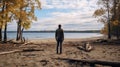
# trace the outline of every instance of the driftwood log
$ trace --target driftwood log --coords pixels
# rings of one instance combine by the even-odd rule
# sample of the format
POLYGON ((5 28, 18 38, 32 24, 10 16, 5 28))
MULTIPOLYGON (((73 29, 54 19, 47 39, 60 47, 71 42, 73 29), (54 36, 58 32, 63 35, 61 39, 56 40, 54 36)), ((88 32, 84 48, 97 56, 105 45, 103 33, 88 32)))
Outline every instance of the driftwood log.
POLYGON ((91 67, 95 67, 95 64, 103 65, 115 67, 120 67, 120 61, 110 61, 98 60, 86 59, 76 59, 64 58, 55 58, 53 59, 64 60, 75 62, 87 63, 90 64, 91 67))
POLYGON ((11 53, 22 52, 22 50, 13 50, 13 51, 1 52, 0 51, 0 55, 10 54, 11 53))
POLYGON ((11 54, 12 53, 23 52, 27 52, 40 51, 44 51, 44 49, 23 49, 19 50, 15 50, 3 52, 0 52, 0 55, 11 54))

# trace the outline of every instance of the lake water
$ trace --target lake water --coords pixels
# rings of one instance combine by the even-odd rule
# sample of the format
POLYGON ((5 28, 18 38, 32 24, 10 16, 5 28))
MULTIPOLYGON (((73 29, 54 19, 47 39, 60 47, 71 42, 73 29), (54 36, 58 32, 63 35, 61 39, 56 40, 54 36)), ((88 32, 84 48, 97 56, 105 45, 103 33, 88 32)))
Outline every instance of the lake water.
MULTIPOLYGON (((51 32, 50 33, 36 32, 31 32, 33 33, 30 32, 28 33, 23 33, 23 36, 27 39, 42 39, 55 38, 55 33, 51 32)), ((97 37, 102 36, 102 34, 98 33, 64 33, 65 38, 84 38, 97 37)), ((16 33, 7 33, 8 39, 12 39, 16 38, 16 33)))

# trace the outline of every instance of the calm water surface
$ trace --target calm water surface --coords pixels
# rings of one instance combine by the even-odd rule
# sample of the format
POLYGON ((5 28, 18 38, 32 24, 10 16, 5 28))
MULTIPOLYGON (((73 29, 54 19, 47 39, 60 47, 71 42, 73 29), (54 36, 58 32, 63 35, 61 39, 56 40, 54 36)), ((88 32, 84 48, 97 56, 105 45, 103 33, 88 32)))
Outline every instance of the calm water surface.
MULTIPOLYGON (((23 36, 27 39, 44 39, 51 38, 55 38, 55 33, 45 33, 41 32, 43 33, 39 32, 34 32, 30 33, 23 33, 23 36)), ((84 38, 97 37, 102 36, 102 34, 98 33, 64 33, 65 38, 84 38)), ((16 33, 7 33, 8 37, 8 39, 12 39, 16 38, 16 33)))

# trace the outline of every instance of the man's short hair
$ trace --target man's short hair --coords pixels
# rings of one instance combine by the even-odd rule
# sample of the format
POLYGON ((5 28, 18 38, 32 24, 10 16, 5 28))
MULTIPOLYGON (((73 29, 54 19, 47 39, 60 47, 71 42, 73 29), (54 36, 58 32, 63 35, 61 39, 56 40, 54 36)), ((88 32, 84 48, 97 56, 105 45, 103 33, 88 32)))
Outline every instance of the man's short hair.
POLYGON ((60 27, 58 28, 61 28, 61 24, 57 25, 60 27))

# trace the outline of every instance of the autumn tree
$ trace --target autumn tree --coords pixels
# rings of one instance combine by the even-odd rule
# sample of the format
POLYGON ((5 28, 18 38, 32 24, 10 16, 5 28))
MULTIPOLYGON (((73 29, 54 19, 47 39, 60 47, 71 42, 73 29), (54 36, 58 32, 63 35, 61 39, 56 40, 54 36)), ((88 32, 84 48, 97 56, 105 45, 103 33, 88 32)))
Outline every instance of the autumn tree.
POLYGON ((119 0, 98 0, 98 5, 101 7, 94 12, 94 17, 98 18, 99 21, 104 23, 105 24, 103 29, 102 30, 103 34, 107 34, 108 35, 108 39, 109 39, 113 36, 116 36, 118 39, 120 35, 120 31, 119 33, 120 30, 119 31, 120 26, 119 27, 120 23, 119 25, 120 21, 119 18, 120 20, 120 13, 119 12, 120 8, 120 4, 119 0))
POLYGON ((4 39, 3 37, 4 40, 3 41, 6 42, 7 40, 7 23, 11 21, 11 14, 12 16, 10 9, 10 5, 14 3, 11 2, 14 0, 1 0, 0 3, 0 21, 1 19, 0 24, 0 41, 2 41, 2 33, 2 29, 4 29, 4 39))
POLYGON ((31 22, 34 20, 36 20, 35 14, 34 13, 35 9, 41 8, 41 5, 39 0, 0 0, 0 41, 2 41, 2 29, 4 29, 4 40, 6 43, 7 39, 7 23, 13 21, 11 20, 16 20, 17 26, 17 35, 16 40, 22 40, 22 32, 25 28, 26 29, 30 28, 31 22))
POLYGON ((34 14, 35 9, 37 8, 41 8, 41 6, 39 5, 41 5, 39 1, 40 0, 16 0, 18 1, 18 5, 19 5, 17 10, 16 8, 15 15, 17 21, 18 19, 17 26, 17 35, 16 39, 17 41, 21 40, 22 42, 22 32, 25 28, 26 29, 30 28, 31 22, 34 20, 36 20, 36 18, 34 14))

